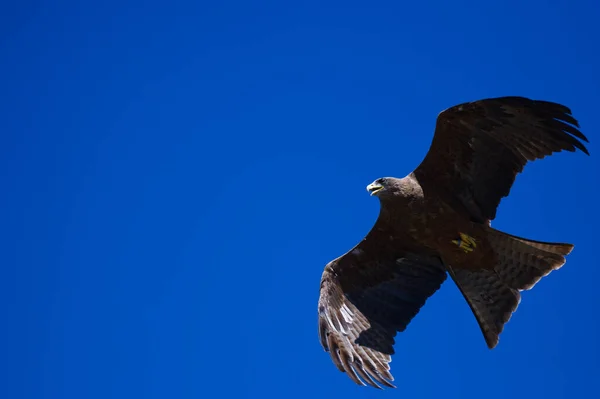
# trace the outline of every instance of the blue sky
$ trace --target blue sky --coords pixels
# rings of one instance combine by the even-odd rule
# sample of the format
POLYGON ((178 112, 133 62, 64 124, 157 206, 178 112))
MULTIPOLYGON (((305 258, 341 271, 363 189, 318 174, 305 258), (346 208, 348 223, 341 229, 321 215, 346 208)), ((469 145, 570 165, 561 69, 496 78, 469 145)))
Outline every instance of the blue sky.
POLYGON ((597 378, 600 368, 597 227, 600 82, 598 6, 595 1, 411 2, 243 2, 239 1, 109 2, 11 2, 0 11, 1 91, 0 219, 2 235, 0 299, 3 320, 1 397, 12 398, 256 398, 403 397, 418 398, 594 397, 600 394, 597 378), (487 349, 474 317, 450 279, 398 338, 392 367, 399 389, 382 391, 357 386, 335 368, 318 343, 316 320, 319 281, 324 265, 356 244, 368 232, 377 216, 379 203, 365 192, 365 186, 379 176, 405 176, 417 166, 429 147, 437 113, 459 102, 503 95, 520 95, 568 104, 589 138, 591 157, 565 152, 528 166, 501 207, 493 227, 528 238, 577 244, 565 267, 527 292, 493 352, 487 349))

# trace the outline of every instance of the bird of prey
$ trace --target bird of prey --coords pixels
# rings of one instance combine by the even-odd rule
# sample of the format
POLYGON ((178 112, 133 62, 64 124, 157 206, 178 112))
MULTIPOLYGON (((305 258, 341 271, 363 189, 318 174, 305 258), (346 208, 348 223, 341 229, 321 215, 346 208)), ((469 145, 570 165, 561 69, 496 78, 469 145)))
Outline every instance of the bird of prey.
POLYGON ((500 97, 459 104, 440 113, 437 118, 434 136, 427 154, 418 167, 404 178, 383 177, 368 185, 366 190, 380 200, 380 212, 375 224, 363 240, 348 252, 327 264, 322 275, 318 305, 318 325, 320 342, 338 368, 359 385, 394 387, 390 364, 396 332, 402 332, 424 304, 439 288, 449 273, 472 310, 489 349, 496 347, 501 332, 520 302, 520 291, 530 289, 543 277, 562 266, 574 245, 563 243, 541 242, 504 233, 490 227, 502 198, 507 196, 516 177, 528 162, 565 150, 573 152, 578 149, 590 155, 580 140, 587 142, 569 108, 556 103, 519 97, 500 97))

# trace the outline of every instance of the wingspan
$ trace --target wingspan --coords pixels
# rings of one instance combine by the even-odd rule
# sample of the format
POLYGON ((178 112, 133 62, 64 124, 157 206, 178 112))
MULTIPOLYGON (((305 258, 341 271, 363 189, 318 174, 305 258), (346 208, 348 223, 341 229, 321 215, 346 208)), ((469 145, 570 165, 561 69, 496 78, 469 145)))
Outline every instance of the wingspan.
POLYGON ((578 122, 571 114, 570 108, 551 102, 531 100, 521 97, 500 97, 465 103, 447 109, 438 116, 433 140, 430 148, 422 163, 414 172, 421 183, 427 182, 433 186, 445 200, 470 216, 472 220, 487 224, 495 218, 497 208, 502 198, 508 195, 516 177, 523 169, 527 162, 565 150, 573 152, 578 149, 589 155, 587 150, 580 140, 587 142, 587 138, 578 130, 578 122))
POLYGON ((446 271, 439 258, 419 255, 402 250, 402 245, 377 229, 377 224, 367 237, 352 250, 327 265, 322 276, 319 303, 319 333, 322 346, 329 352, 334 363, 340 371, 347 372, 350 378, 359 385, 368 384, 379 389, 380 385, 394 387, 389 364, 392 358, 395 334, 404 330, 426 301, 441 285, 446 278, 446 271))

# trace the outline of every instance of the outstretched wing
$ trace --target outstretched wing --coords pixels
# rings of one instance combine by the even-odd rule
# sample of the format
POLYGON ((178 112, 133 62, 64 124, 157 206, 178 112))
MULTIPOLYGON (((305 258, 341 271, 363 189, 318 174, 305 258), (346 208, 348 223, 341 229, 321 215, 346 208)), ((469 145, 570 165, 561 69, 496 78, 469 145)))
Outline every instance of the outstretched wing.
POLYGON ((578 130, 578 122, 571 115, 570 109, 562 105, 550 102, 532 100, 521 97, 501 97, 460 104, 441 112, 438 117, 434 136, 431 146, 424 160, 414 173, 422 184, 431 184, 445 200, 477 222, 488 223, 495 218, 497 208, 502 198, 508 195, 516 177, 523 169, 527 162, 564 150, 574 152, 577 148, 590 155, 580 140, 587 142, 587 138, 578 130))
POLYGON ((322 346, 329 352, 334 363, 340 371, 347 372, 351 379, 360 385, 368 384, 379 389, 379 384, 393 388, 389 364, 393 353, 394 337, 398 331, 403 331, 427 300, 441 285, 446 278, 446 271, 439 258, 406 251, 397 239, 391 239, 389 234, 376 223, 365 239, 352 250, 327 265, 322 275, 318 307, 319 313, 319 333, 322 346))

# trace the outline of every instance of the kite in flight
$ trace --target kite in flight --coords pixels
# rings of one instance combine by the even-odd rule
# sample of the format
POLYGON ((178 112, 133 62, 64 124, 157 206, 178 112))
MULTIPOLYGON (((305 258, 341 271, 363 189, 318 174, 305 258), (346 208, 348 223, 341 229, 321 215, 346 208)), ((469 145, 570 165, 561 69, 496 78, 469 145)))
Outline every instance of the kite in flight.
POLYGON ((493 229, 490 223, 502 198, 507 196, 516 177, 528 162, 565 150, 573 152, 578 149, 590 155, 580 140, 588 142, 568 108, 559 104, 520 97, 501 97, 460 104, 438 114, 433 141, 423 161, 412 173, 401 179, 391 177, 379 178, 367 186, 367 191, 380 199, 380 213, 373 227, 360 243, 345 254, 327 264, 322 275, 318 305, 318 322, 320 342, 338 368, 359 385, 394 387, 390 364, 396 332, 402 332, 424 304, 439 288, 449 273, 475 315, 489 349, 496 347, 501 332, 520 302, 520 291, 530 289, 543 277, 560 268, 573 248, 572 244, 541 242, 510 235, 493 229))

